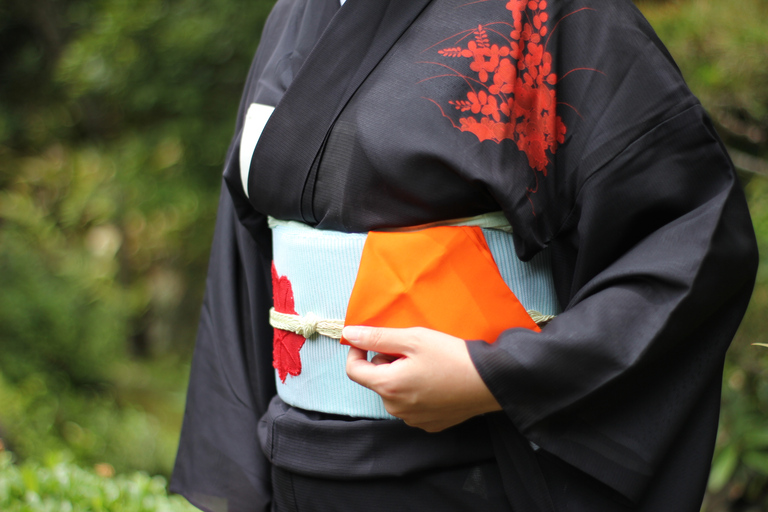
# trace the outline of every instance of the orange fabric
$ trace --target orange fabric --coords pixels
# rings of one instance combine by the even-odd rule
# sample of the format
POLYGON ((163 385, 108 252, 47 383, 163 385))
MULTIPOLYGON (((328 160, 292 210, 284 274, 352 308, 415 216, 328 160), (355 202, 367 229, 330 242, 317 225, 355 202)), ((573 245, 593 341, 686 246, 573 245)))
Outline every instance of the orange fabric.
POLYGON ((465 339, 481 339, 492 344, 503 330, 514 327, 524 327, 536 331, 540 330, 502 278, 494 261, 481 229, 467 226, 442 226, 411 232, 369 232, 363 251, 359 270, 346 313, 345 325, 362 325, 399 328, 419 326, 433 329, 465 339))

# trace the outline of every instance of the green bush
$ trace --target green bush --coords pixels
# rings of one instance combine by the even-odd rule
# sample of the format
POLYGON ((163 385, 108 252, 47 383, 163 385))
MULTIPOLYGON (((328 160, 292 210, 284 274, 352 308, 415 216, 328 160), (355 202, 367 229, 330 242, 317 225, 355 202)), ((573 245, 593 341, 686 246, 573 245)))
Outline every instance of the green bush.
MULTIPOLYGON (((5 439, 12 449, 25 459, 41 461, 50 453, 62 453, 74 459, 78 464, 91 465, 98 463, 109 463, 120 472, 140 469, 155 474, 170 474, 178 438, 179 420, 174 418, 166 427, 155 414, 149 413, 135 405, 119 405, 111 392, 75 390, 63 383, 56 389, 49 389, 49 381, 34 373, 14 386, 0 378, 0 410, 2 414, 2 427, 9 436, 5 439)), ((181 409, 180 403, 174 408, 181 409)))
POLYGON ((768 31, 765 24, 768 19, 768 3, 763 0, 739 0, 737 9, 733 3, 717 0, 639 0, 638 4, 676 60, 692 90, 699 96, 705 106, 711 110, 727 107, 745 112, 751 117, 764 123, 768 120, 768 89, 765 85, 768 80, 768 31))
MULTIPOLYGON (((9 381, 16 382, 36 372, 50 377, 61 376, 77 385, 94 385, 104 382, 108 376, 105 371, 116 359, 126 357, 124 341, 127 330, 126 321, 129 312, 122 301, 118 289, 103 287, 104 276, 90 276, 88 263, 99 264, 81 250, 57 259, 57 251, 43 251, 36 247, 29 233, 7 226, 0 234, 0 300, 0 344, 3 348, 3 356, 0 360, 0 371, 9 381)), ((0 208, 4 200, 0 196, 0 208)))
POLYGON ((234 3, 229 0, 149 0, 137 3, 120 0, 72 0, 31 7, 23 2, 0 2, 0 251, 0 434, 22 459, 42 461, 49 452, 68 453, 81 466, 106 461, 120 471, 140 469, 167 475, 172 465, 180 423, 187 369, 199 312, 221 176, 221 163, 232 133, 240 92, 264 21, 274 0, 234 3))
POLYGON ((27 462, 19 466, 14 464, 12 455, 8 452, 0 452, 0 510, 7 512, 193 512, 198 511, 181 496, 167 496, 165 479, 161 477, 151 477, 141 472, 110 477, 111 469, 107 466, 98 467, 103 476, 65 461, 50 461, 45 465, 27 462))

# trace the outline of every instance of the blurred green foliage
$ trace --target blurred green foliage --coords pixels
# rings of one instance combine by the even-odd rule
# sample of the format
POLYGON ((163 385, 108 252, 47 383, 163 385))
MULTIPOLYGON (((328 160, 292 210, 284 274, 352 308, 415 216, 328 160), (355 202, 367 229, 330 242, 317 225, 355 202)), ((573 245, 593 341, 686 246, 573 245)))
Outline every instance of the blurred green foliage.
MULTIPOLYGON (((768 3, 764 0, 741 0, 736 4, 713 0, 638 0, 638 4, 676 60, 690 87, 711 114, 730 149, 768 159, 768 61, 768 3)), ((764 160, 747 166, 768 176, 768 166, 764 160)), ((737 153, 734 158, 738 166, 742 159, 737 153)))
MULTIPOLYGON (((177 415, 183 405, 182 393, 167 394, 156 378, 151 381, 151 397, 142 396, 142 389, 119 374, 129 374, 133 381, 142 374, 163 372, 163 368, 136 368, 136 363, 122 367, 118 365, 113 367, 117 374, 114 381, 103 389, 86 389, 75 387, 62 376, 57 380, 34 373, 13 385, 0 378, 0 398, 3 426, 9 433, 8 441, 16 451, 26 454, 25 458, 41 461, 50 453, 65 453, 81 464, 90 465, 108 461, 117 471, 128 471, 140 468, 153 474, 169 474, 175 453, 179 424, 177 415), (169 415, 169 407, 175 411, 169 415)), ((185 380, 183 374, 176 370, 173 385, 177 389, 185 380)))
POLYGON ((768 51, 768 31, 765 26, 768 19, 768 4, 763 0, 741 0, 737 5, 724 1, 695 0, 659 1, 648 0, 638 2, 644 14, 648 17, 657 33, 676 59, 689 85, 709 109, 726 107, 739 109, 749 114, 753 119, 765 121, 768 116, 768 68, 766 62, 768 51))
POLYGON ((51 457, 42 465, 30 461, 18 466, 13 465, 11 453, 0 451, 0 510, 7 512, 193 512, 197 509, 178 496, 168 496, 165 489, 166 481, 161 477, 150 477, 145 473, 140 472, 112 477, 113 469, 106 465, 97 466, 96 471, 85 470, 71 463, 51 457))
MULTIPOLYGON (((230 138, 241 87, 272 0, 241 3, 224 0, 34 0, 7 0, 0 4, 0 379, 0 436, 26 463, 13 467, 9 454, 0 452, 0 510, 142 510, 137 489, 143 489, 155 510, 183 510, 164 501, 163 481, 136 474, 111 480, 77 468, 107 463, 120 473, 138 470, 169 475, 183 409, 184 389, 202 294, 224 154, 230 138), (118 494, 127 504, 122 508, 104 504, 118 494), (85 497, 101 496, 101 509, 89 502, 85 497)), ((737 5, 715 0, 637 0, 675 58, 691 87, 709 110, 743 174, 762 256, 757 287, 747 315, 729 354, 724 375, 723 415, 705 509, 709 512, 768 510, 768 350, 750 343, 768 341, 768 178, 768 134, 768 1, 742 0, 737 5)))
POLYGON ((142 470, 169 475, 183 411, 183 396, 201 299, 224 156, 231 135, 242 84, 273 0, 258 0, 244 4, 223 0, 67 0, 10 0, 0 4, 0 306, 0 435, 22 458, 42 461, 48 453, 65 453, 80 465, 108 462, 119 471, 142 470))

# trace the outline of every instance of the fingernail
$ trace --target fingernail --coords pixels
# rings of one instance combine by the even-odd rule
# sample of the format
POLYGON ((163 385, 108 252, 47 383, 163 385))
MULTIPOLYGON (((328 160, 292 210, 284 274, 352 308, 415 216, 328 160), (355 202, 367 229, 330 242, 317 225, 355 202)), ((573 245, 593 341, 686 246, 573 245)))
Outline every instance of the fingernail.
POLYGON ((342 331, 342 335, 345 340, 352 341, 357 341, 360 339, 362 332, 362 328, 357 326, 345 326, 342 331))

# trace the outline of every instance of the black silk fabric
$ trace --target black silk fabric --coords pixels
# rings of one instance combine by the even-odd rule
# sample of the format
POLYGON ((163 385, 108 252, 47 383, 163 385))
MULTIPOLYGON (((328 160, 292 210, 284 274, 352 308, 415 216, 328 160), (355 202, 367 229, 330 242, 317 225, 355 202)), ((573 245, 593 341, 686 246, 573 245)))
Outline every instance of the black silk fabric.
POLYGON ((436 467, 497 461, 512 510, 698 512, 706 483, 717 426, 723 357, 749 300, 757 264, 756 246, 747 207, 729 159, 699 102, 689 91, 670 56, 630 0, 349 0, 339 9, 338 0, 279 0, 268 20, 246 84, 234 138, 228 154, 179 451, 171 488, 209 512, 270 510, 272 465, 301 475, 363 480, 420 473, 436 467), (504 410, 431 435, 397 422, 334 417, 290 408, 276 398, 271 355, 271 243, 265 215, 350 233, 457 218, 503 210, 513 227, 517 254, 523 261, 549 247, 561 313, 539 333, 512 328, 492 344, 467 340, 474 365, 504 410), (251 102, 277 106, 253 153, 246 196, 242 188, 238 156, 244 114, 251 102))

